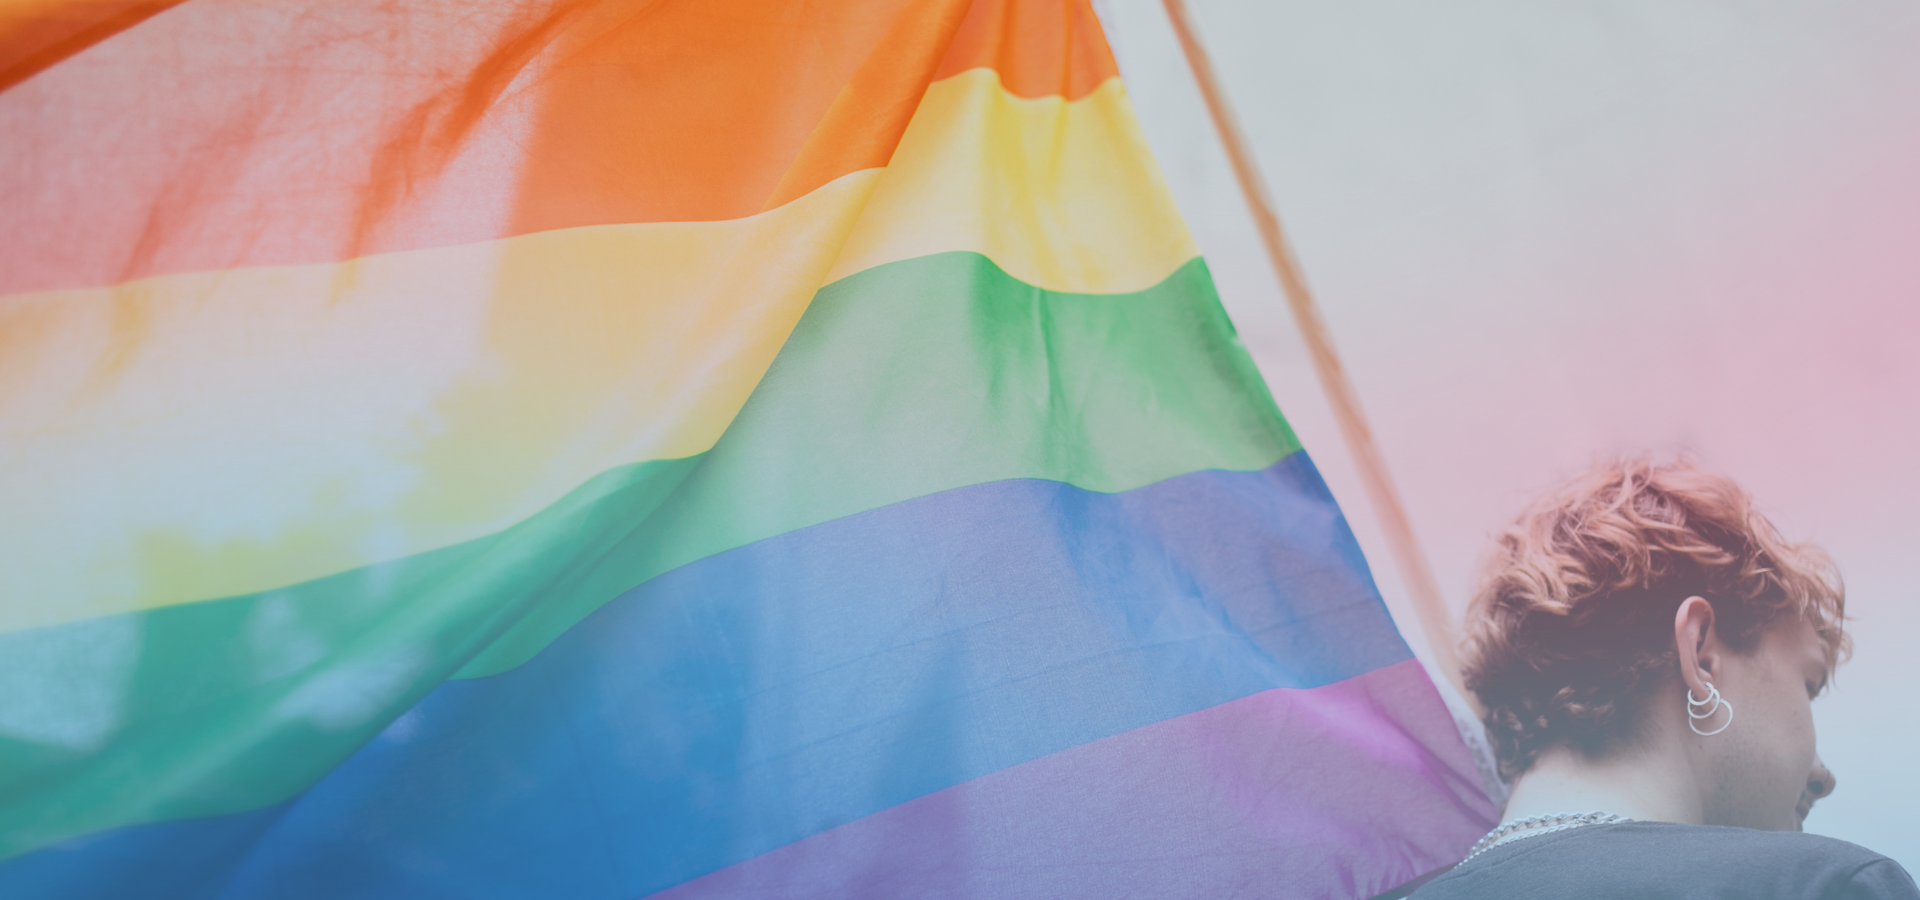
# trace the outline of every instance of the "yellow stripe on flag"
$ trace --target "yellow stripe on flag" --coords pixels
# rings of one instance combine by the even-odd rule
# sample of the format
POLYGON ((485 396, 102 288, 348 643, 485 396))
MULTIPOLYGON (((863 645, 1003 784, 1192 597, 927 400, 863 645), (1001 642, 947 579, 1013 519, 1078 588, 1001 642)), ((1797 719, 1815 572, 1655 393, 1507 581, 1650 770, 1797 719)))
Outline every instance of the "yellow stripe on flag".
POLYGON ((1004 90, 994 69, 973 69, 932 85, 899 145, 880 184, 828 280, 834 280, 878 264, 946 251, 971 250, 990 257, 1010 274, 1038 287, 1064 292, 1121 293, 1149 288, 1198 253, 1153 160, 1119 78, 1109 79, 1085 97, 1071 102, 1060 97, 1022 98, 1004 90))

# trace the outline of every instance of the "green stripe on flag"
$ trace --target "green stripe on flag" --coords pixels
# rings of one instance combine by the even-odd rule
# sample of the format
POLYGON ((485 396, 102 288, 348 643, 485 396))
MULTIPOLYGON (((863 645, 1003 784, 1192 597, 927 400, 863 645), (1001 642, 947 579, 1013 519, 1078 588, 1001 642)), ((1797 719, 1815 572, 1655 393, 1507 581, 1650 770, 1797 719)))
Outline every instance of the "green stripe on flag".
POLYGON ((254 595, 183 605, 0 635, 0 697, 35 698, 0 706, 0 856, 123 824, 235 812, 276 803, 308 786, 442 680, 494 674, 519 665, 606 601, 662 572, 746 543, 919 496, 988 481, 1038 477, 1107 493, 1128 490, 1194 470, 1261 470, 1299 448, 1220 307, 1204 262, 1195 258, 1153 289, 1122 295, 1055 294, 1020 282, 977 253, 948 253, 880 266, 823 287, 744 409, 710 452, 694 458, 636 464, 604 473, 515 528, 464 544, 254 595))

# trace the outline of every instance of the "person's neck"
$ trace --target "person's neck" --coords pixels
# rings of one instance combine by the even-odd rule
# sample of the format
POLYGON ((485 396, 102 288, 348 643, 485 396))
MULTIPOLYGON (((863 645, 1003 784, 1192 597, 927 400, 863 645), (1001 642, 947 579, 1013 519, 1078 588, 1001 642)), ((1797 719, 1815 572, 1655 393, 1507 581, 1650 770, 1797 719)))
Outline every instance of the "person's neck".
POLYGON ((1597 811, 1639 820, 1701 824, 1704 820, 1702 801, 1693 772, 1681 754, 1659 752, 1654 748, 1624 749, 1596 761, 1569 748, 1558 745, 1542 752, 1531 767, 1516 780, 1503 816, 1503 823, 1543 815, 1597 811))

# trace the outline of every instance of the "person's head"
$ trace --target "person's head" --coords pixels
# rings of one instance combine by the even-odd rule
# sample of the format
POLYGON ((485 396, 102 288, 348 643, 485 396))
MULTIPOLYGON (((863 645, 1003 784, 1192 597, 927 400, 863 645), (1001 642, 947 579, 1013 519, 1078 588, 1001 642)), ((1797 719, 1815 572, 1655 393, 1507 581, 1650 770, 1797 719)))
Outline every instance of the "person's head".
POLYGON ((1816 756, 1810 703, 1847 649, 1843 589, 1837 572, 1820 549, 1786 542, 1733 481, 1685 463, 1667 465, 1631 460, 1603 465, 1540 500, 1497 538, 1469 612, 1464 670, 1467 684, 1481 699, 1500 764, 1509 778, 1523 774, 1543 751, 1561 746, 1592 761, 1650 748, 1683 755, 1699 786, 1706 823, 1784 830, 1797 829, 1812 801, 1832 790, 1833 781, 1816 756), (1712 702, 1715 690, 1734 708, 1712 702))

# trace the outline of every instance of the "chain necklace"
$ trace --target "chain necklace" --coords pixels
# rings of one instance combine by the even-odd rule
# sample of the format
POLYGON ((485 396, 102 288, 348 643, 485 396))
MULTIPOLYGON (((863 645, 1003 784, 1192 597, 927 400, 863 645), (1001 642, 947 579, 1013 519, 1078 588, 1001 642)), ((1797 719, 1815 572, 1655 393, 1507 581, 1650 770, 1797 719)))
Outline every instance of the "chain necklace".
POLYGON ((1589 825, 1598 825, 1632 821, 1627 817, 1596 811, 1582 813, 1562 813, 1536 816, 1520 819, 1501 825, 1490 832, 1476 843, 1462 862, 1463 863, 1496 846, 1526 838, 1589 825))

